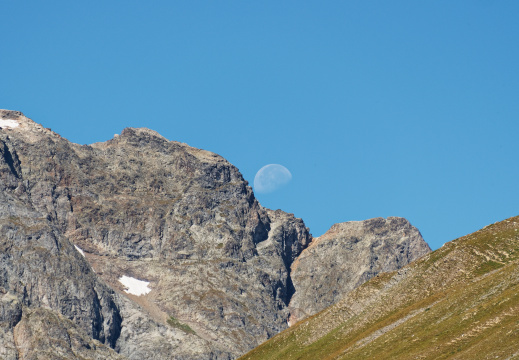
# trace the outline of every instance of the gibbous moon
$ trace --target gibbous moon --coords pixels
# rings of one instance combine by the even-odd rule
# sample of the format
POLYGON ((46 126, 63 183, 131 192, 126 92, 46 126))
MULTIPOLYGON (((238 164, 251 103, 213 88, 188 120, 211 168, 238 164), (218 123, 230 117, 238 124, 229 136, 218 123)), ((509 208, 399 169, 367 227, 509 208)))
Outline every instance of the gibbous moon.
POLYGON ((285 167, 281 165, 277 164, 270 164, 261 168, 256 174, 254 180, 254 190, 259 193, 269 193, 274 191, 286 184, 292 179, 292 175, 289 170, 285 167))

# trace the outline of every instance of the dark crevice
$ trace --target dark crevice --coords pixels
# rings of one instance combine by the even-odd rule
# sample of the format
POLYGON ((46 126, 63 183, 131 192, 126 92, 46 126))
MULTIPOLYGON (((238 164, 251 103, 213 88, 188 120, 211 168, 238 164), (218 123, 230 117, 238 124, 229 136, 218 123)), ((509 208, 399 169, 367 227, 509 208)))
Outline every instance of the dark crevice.
POLYGON ((21 179, 20 163, 15 153, 13 158, 13 154, 10 151, 6 143, 2 142, 3 143, 3 147, 2 152, 6 163, 9 167, 14 176, 18 179, 21 179))
POLYGON ((287 278, 286 291, 286 296, 285 305, 288 306, 292 298, 296 291, 291 277, 291 271, 289 267, 288 270, 287 278))
POLYGON ((102 311, 102 306, 99 297, 98 293, 93 288, 93 299, 91 319, 91 333, 92 338, 98 340, 103 343, 105 342, 105 335, 103 329, 103 323, 104 321, 102 311))
POLYGON ((94 288, 93 290, 94 293, 93 304, 92 333, 92 337, 97 340, 109 345, 111 348, 115 349, 116 345, 121 333, 122 327, 122 317, 118 307, 111 297, 105 293, 102 298, 94 288))
POLYGON ((296 291, 292 278, 291 269, 292 265, 306 248, 309 246, 313 238, 306 227, 306 234, 302 235, 307 238, 307 241, 302 243, 299 249, 294 252, 292 245, 296 243, 299 243, 298 239, 300 235, 296 233, 284 234, 285 239, 284 240, 285 249, 283 256, 282 256, 287 270, 286 289, 286 298, 283 300, 288 307, 296 291))
POLYGON ((109 336, 108 343, 111 348, 116 349, 116 344, 120 337, 122 329, 122 318, 120 310, 114 302, 110 300, 110 308, 112 315, 108 325, 109 327, 109 336))

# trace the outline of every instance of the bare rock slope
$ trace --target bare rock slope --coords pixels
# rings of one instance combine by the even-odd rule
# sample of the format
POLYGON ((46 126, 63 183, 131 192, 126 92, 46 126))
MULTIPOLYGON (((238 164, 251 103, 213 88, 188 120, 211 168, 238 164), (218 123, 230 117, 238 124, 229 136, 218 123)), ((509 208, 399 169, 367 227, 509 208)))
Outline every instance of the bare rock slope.
POLYGON ((302 253, 292 265, 292 280, 296 291, 290 302, 290 323, 294 323, 318 312, 335 303, 352 290, 378 274, 398 269, 431 251, 418 230, 405 219, 397 217, 377 218, 362 221, 352 221, 333 225, 325 234, 315 239, 302 253))
MULTIPOLYGON (((293 264, 313 239, 302 220, 280 210, 272 211, 261 206, 238 170, 219 155, 166 139, 152 130, 128 128, 108 142, 86 145, 74 144, 27 118, 20 112, 0 110, 0 298, 0 350, 0 358, 13 359, 52 358, 111 359, 233 359, 286 328, 292 304, 307 313, 312 311, 293 301, 294 293, 302 305, 307 286, 302 270, 306 258, 300 257, 298 267, 293 264), (123 275, 147 282, 151 291, 144 295, 131 294, 119 280, 123 275), (52 331, 45 336, 45 324, 51 324, 52 331), (292 272, 301 274, 294 282, 292 272), (29 351, 36 346, 42 351, 29 351)), ((390 270, 409 259, 389 250, 387 261, 380 262, 372 272, 390 270)), ((350 252, 354 248, 340 247, 339 252, 350 252)), ((338 300, 340 292, 328 302, 338 300)), ((341 257, 332 260, 339 265, 341 257)))
POLYGON ((71 320, 88 335, 131 359, 154 358, 171 359, 233 358, 286 328, 289 301, 288 278, 292 261, 312 239, 303 222, 286 213, 270 211, 260 206, 238 170, 218 155, 167 140, 152 130, 128 128, 112 140, 88 146, 74 144, 16 112, 2 110, 3 127, 0 134, 1 163, 2 267, 1 285, 4 293, 14 296, 22 306, 51 309, 71 320), (152 290, 146 297, 127 294, 119 279, 124 275, 149 282, 152 290))

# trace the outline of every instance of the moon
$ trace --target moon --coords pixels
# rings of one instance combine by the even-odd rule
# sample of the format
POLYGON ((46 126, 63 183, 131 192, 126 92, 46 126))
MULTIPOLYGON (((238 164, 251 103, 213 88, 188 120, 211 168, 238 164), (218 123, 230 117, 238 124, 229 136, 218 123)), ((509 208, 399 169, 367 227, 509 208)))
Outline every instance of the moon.
POLYGON ((270 193, 278 189, 292 180, 292 175, 289 170, 285 167, 281 165, 277 164, 269 164, 262 167, 256 174, 254 180, 254 190, 259 193, 270 193))

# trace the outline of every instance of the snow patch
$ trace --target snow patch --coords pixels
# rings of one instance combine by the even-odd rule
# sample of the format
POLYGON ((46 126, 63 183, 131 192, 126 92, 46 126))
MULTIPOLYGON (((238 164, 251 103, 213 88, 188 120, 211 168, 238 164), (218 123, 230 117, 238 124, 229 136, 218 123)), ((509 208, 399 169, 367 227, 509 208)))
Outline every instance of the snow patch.
POLYGON ((74 245, 74 246, 79 253, 84 257, 85 257, 85 255, 82 249, 81 250, 78 246, 74 245))
POLYGON ((144 281, 123 275, 119 280, 127 289, 125 292, 134 295, 139 296, 148 294, 152 290, 148 287, 149 283, 149 282, 144 281))
POLYGON ((18 121, 9 119, 0 119, 0 127, 13 128, 15 128, 19 126, 19 125, 18 121))

